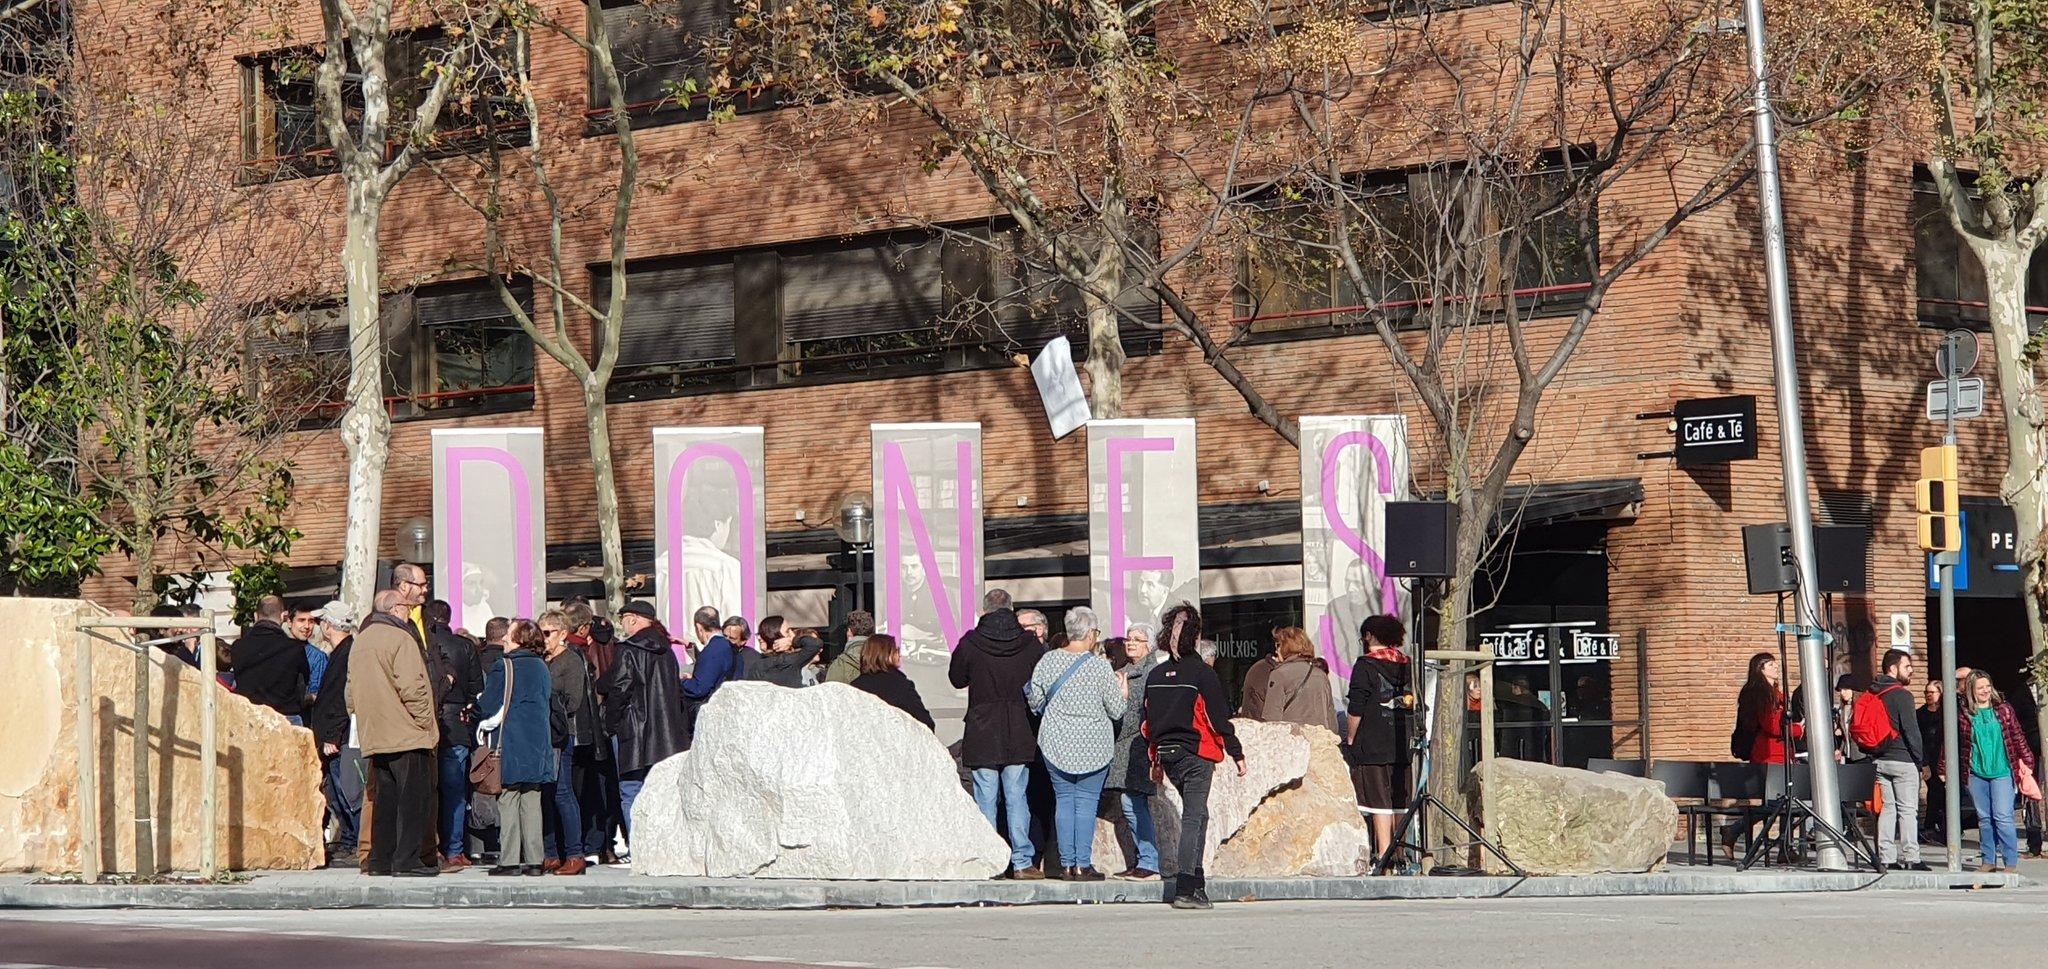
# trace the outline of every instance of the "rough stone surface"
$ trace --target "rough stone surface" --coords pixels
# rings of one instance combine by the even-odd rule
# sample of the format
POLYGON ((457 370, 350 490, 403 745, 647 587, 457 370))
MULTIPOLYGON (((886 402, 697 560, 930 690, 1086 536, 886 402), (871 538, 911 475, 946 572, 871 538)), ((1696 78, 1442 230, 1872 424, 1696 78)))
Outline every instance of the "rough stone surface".
POLYGON ((1675 803, 1665 794, 1661 782, 1611 773, 1600 773, 1503 758, 1474 769, 1474 779, 1488 795, 1487 831, 1515 862, 1533 874, 1635 873, 1663 868, 1679 815, 1675 803))
MULTIPOLYGON (((1318 727, 1235 719, 1233 725, 1247 754, 1248 775, 1240 779, 1228 761, 1218 766, 1212 791, 1205 868, 1210 877, 1348 876, 1362 873, 1369 865, 1369 832, 1358 812, 1347 769, 1333 733, 1318 727)), ((1129 832, 1117 804, 1106 802, 1097 826, 1094 854, 1099 867, 1106 862, 1120 866, 1134 859, 1129 832)), ((1168 783, 1152 801, 1164 872, 1175 872, 1180 824, 1180 797, 1168 783)))
POLYGON ((635 803, 633 822, 634 874, 806 879, 988 879, 1007 868, 1009 850, 962 788, 951 756, 926 727, 867 693, 836 683, 795 690, 757 682, 734 682, 722 687, 700 715, 694 749, 655 765, 635 803))
MULTIPOLYGON (((307 869, 323 863, 321 769, 309 732, 200 678, 198 671, 153 649, 150 658, 151 785, 157 829, 157 862, 159 869, 197 870, 200 859, 200 706, 205 690, 217 692, 216 846, 220 865, 235 869, 307 869)), ((75 600, 0 598, 0 677, 9 697, 0 706, 0 871, 76 871, 81 868, 75 667, 80 617, 105 614, 98 607, 75 600)), ((135 868, 133 738, 136 665, 134 654, 110 644, 93 646, 93 684, 99 785, 97 814, 103 870, 132 872, 135 868)))

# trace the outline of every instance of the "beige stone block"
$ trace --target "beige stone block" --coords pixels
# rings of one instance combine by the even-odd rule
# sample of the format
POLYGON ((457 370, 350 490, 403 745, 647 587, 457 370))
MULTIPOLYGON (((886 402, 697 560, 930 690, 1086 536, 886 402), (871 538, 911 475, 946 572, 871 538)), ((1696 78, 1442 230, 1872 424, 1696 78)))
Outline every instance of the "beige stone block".
MULTIPOLYGON (((1653 871, 1665 866, 1679 812, 1659 781, 1502 758, 1475 768, 1472 777, 1487 793, 1487 832, 1517 864, 1532 874, 1630 873, 1653 871)), ((1499 865, 1489 854, 1488 864, 1499 865)))
MULTIPOLYGON (((228 869, 308 869, 323 863, 321 767, 309 732, 202 679, 198 671, 158 650, 149 651, 149 774, 158 870, 196 871, 200 866, 200 706, 206 691, 217 691, 216 860, 228 869)), ((105 614, 97 606, 76 600, 0 598, 0 681, 10 695, 0 706, 0 870, 69 872, 81 869, 76 655, 83 637, 75 628, 83 616, 105 614)), ((137 657, 129 650, 98 642, 93 647, 92 718, 97 734, 97 822, 103 871, 135 870, 134 715, 137 657)))

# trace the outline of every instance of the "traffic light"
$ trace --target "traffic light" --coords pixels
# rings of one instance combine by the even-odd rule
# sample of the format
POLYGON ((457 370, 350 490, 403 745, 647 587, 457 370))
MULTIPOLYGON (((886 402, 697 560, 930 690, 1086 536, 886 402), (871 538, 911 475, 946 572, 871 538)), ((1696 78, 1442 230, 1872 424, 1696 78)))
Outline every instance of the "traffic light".
POLYGON ((1921 470, 1917 491, 1919 547, 1930 552, 1955 552, 1961 549, 1959 494, 1957 488, 1958 461, 1956 445, 1943 445, 1923 449, 1921 453, 1921 470))

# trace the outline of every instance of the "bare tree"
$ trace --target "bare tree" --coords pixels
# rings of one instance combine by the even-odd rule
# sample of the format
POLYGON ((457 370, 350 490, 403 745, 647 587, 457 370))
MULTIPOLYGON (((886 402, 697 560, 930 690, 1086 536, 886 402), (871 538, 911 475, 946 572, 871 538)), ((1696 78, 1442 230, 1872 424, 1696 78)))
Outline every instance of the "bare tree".
MULTIPOLYGON (((1342 36, 1329 25, 1349 25, 1358 41, 1307 45, 1264 21, 1274 69, 1286 76, 1301 159, 1285 189, 1244 213, 1255 256, 1253 299, 1278 299, 1284 312, 1305 278, 1337 281, 1321 302, 1330 320, 1374 333, 1428 419, 1426 472, 1460 512, 1452 571, 1441 605, 1439 642, 1474 643, 1478 574, 1514 530, 1518 509, 1507 501, 1520 461, 1539 434, 1539 411, 1585 339, 1610 291, 1687 221, 1721 203, 1749 183, 1752 145, 1744 104, 1751 90, 1739 36, 1724 29, 1734 4, 1663 2, 1615 7, 1564 0, 1526 0, 1463 15, 1401 4, 1368 27, 1345 5, 1294 4, 1288 9, 1308 36, 1342 36), (1649 183, 1673 186, 1668 199, 1647 205, 1624 194, 1649 183)), ((1898 12, 1845 3, 1772 35, 1791 128, 1814 135, 1908 71, 1901 60, 1856 55, 1880 49, 1908 59, 1915 33, 1895 26, 1898 12)), ((1464 746, 1463 677, 1442 678, 1431 757, 1437 765, 1459 764, 1464 746)), ((1461 806, 1465 779, 1444 765, 1431 777, 1433 794, 1461 806)))
POLYGON ((486 8, 477 21, 444 23, 420 71, 427 83, 414 104, 395 99, 395 81, 413 80, 392 74, 394 47, 407 36, 394 28, 394 0, 321 0, 323 39, 314 73, 319 123, 330 146, 346 193, 345 235, 342 252, 351 370, 341 434, 349 459, 341 599, 359 610, 367 607, 374 585, 380 540, 383 476, 388 457, 390 418, 384 402, 384 348, 381 327, 380 229, 383 206, 395 188, 436 142, 443 113, 454 96, 463 92, 479 49, 499 42, 495 30, 497 8, 486 8))

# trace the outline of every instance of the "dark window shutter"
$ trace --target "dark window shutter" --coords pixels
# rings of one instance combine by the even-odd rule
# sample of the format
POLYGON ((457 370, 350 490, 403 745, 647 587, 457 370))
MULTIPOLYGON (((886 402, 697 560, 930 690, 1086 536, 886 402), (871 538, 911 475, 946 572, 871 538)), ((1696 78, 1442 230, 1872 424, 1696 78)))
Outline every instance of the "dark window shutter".
POLYGON ((934 239, 915 243, 889 242, 863 247, 782 257, 781 266, 784 336, 792 343, 875 335, 933 328, 945 313, 941 243, 934 239))
MULTIPOLYGON (((517 325, 494 286, 488 282, 472 282, 420 292, 417 296, 417 319, 422 326, 437 326, 502 320, 509 326, 517 325)), ((514 297, 531 313, 532 297, 530 284, 522 282, 511 286, 514 297)))
MULTIPOLYGON (((668 96, 668 83, 692 77, 702 80, 706 72, 704 43, 731 27, 731 14, 724 0, 682 0, 677 4, 651 5, 631 0, 607 0, 604 16, 607 32, 612 42, 614 62, 623 83, 628 105, 642 105, 660 101, 668 96)), ((594 63, 591 68, 591 91, 602 91, 594 63)), ((600 96, 594 98, 594 106, 601 106, 600 96)))
MULTIPOLYGON (((676 364, 729 362, 735 358, 733 318, 734 314, 733 268, 729 261, 710 265, 633 270, 627 272, 627 307, 621 327, 619 365, 633 368, 676 364)), ((600 276, 598 284, 599 307, 604 306, 609 294, 609 282, 600 276)))

